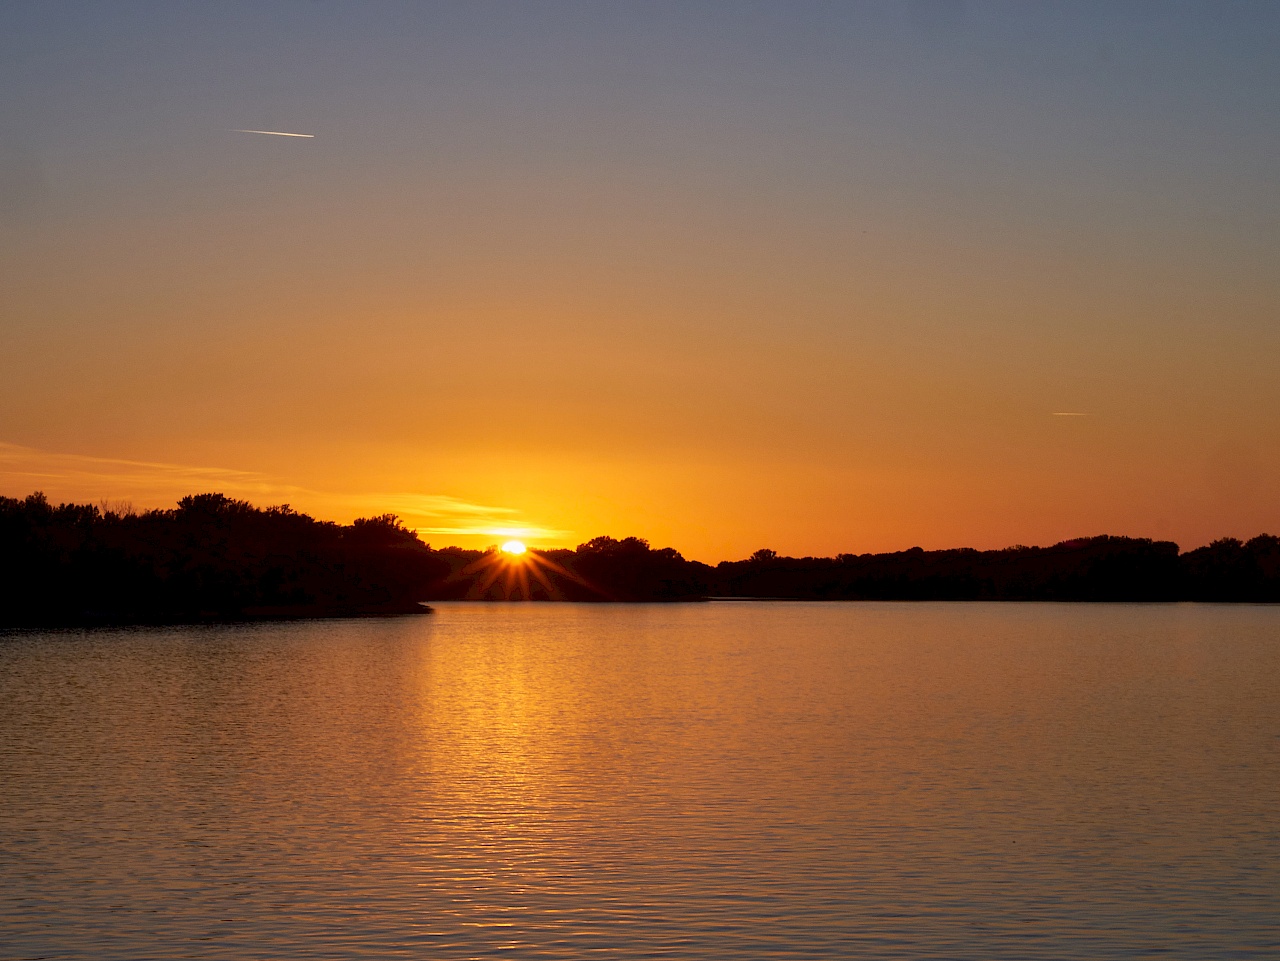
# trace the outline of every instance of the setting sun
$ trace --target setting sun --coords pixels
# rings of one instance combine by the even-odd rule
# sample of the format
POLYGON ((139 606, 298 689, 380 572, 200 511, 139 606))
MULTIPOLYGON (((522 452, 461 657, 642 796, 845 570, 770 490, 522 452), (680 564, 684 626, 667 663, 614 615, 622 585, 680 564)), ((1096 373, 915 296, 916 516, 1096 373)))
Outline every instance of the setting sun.
POLYGON ((521 555, 525 553, 527 549, 524 543, 518 540, 512 540, 505 543, 501 546, 501 550, 505 553, 513 555, 521 555))

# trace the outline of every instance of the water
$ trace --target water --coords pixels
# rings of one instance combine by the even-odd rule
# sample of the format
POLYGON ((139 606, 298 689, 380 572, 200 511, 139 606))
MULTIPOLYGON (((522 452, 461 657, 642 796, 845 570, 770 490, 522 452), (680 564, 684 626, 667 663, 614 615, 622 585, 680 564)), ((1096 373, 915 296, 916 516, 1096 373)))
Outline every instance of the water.
POLYGON ((1267 607, 760 603, 670 606, 448 605, 421 619, 0 635, 0 956, 7 958, 1133 958, 1256 958, 1280 956, 1280 608, 1267 607))

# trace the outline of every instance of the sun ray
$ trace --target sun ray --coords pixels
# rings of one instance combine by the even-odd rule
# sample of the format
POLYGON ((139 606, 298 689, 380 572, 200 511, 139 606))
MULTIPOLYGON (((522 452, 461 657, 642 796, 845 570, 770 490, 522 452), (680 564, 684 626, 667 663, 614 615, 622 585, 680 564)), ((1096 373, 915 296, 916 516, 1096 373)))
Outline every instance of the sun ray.
POLYGON ((538 583, 542 585, 547 592, 548 597, 554 600, 560 598, 560 592, 554 587, 550 581, 541 570, 539 565, 534 564, 529 566, 529 571, 538 583))
POLYGON ((502 549, 488 551, 481 557, 462 568, 452 579, 460 579, 479 574, 480 578, 467 589, 467 599, 482 599, 497 583, 505 600, 532 600, 530 576, 546 590, 548 598, 552 600, 565 600, 564 595, 548 574, 576 583, 601 598, 611 599, 611 595, 574 572, 539 552, 529 549, 517 541, 520 550, 509 550, 505 544, 502 549))

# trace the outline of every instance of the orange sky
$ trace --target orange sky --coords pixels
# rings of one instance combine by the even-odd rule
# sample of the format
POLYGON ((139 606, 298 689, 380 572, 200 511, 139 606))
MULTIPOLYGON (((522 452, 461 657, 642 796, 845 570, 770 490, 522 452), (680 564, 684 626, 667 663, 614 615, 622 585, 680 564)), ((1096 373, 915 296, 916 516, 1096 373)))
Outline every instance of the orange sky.
POLYGON ((1218 536, 1280 531, 1280 391, 1277 387, 1280 221, 1276 16, 1255 8, 1252 23, 1192 7, 1173 20, 974 5, 935 24, 882 8, 840 12, 798 4, 794 16, 708 4, 693 14, 626 5, 590 16, 498 6, 494 17, 387 6, 382 19, 302 8, 102 12, 72 5, 56 23, 34 7, 0 13, 4 149, 0 156, 0 493, 167 506, 183 493, 213 489, 338 520, 394 510, 433 544, 486 545, 511 532, 546 547, 632 533, 712 562, 766 547, 795 554, 1048 542, 1101 532, 1171 538, 1190 548, 1218 536), (239 128, 310 131, 313 141, 236 133, 239 128))

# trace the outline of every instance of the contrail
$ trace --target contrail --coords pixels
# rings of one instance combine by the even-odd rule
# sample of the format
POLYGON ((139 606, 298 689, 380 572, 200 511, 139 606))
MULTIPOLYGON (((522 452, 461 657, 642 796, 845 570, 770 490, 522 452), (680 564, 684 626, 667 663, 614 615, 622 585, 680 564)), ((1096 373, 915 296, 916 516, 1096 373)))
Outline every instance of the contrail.
POLYGON ((1053 412, 1051 416, 1062 417, 1083 417, 1090 416, 1090 414, 1083 412, 1053 412))
POLYGON ((236 129, 232 132, 238 132, 279 136, 288 137, 307 138, 314 139, 316 135, 301 133, 263 130, 243 129, 236 129))

